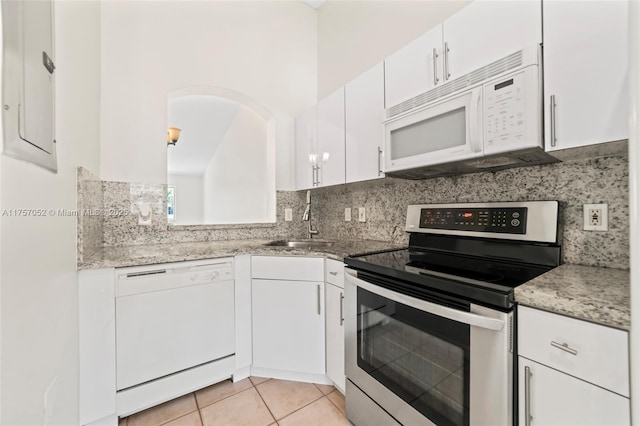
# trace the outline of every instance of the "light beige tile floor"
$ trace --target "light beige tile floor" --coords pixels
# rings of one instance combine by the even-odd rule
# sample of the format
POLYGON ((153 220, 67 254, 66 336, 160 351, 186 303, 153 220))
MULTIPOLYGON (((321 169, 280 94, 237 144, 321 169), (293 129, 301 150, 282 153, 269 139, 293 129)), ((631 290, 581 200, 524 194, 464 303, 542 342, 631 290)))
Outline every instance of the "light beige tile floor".
POLYGON ((255 377, 234 383, 228 380, 121 419, 120 426, 266 426, 274 425, 293 426, 333 426, 350 425, 345 416, 344 396, 332 386, 255 377))

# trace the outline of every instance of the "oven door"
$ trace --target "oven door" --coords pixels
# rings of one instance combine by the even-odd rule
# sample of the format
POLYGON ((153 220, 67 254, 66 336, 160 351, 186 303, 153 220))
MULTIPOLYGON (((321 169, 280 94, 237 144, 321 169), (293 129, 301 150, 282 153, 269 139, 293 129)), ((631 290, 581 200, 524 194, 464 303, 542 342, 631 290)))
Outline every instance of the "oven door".
MULTIPOLYGON (((513 354, 510 347, 511 313, 505 313, 471 304, 445 302, 436 304, 437 296, 428 301, 403 294, 358 278, 354 270, 346 269, 345 290, 346 375, 351 382, 399 423, 406 425, 512 425, 512 403, 513 354)), ((356 425, 364 425, 365 421, 357 415, 363 411, 358 405, 363 405, 362 398, 355 395, 351 398, 347 387, 347 417, 356 425)), ((378 282, 384 284, 385 279, 381 278, 378 282)))
POLYGON ((483 155, 482 86, 478 86, 443 101, 428 105, 399 117, 394 117, 384 123, 385 142, 385 172, 392 172, 468 159, 483 155))

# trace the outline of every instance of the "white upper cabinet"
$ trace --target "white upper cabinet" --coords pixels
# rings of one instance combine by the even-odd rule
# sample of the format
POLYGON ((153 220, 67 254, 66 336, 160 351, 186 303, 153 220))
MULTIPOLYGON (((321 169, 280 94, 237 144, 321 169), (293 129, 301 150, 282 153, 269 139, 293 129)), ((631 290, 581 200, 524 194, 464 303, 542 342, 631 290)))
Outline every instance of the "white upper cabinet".
MULTIPOLYGON (((505 1, 475 0, 468 6, 443 22, 444 44, 443 48, 444 80, 448 81, 459 77, 528 46, 542 43, 542 10, 541 1, 505 1)), ((565 36, 570 36, 571 32, 564 32, 565 36)))
POLYGON ((317 144, 317 106, 313 107, 300 114, 295 120, 295 167, 296 189, 301 190, 308 189, 314 187, 315 179, 315 167, 312 163, 312 156, 315 155, 317 144))
POLYGON ((546 150, 555 150, 628 138, 628 103, 627 58, 628 34, 627 1, 545 1, 543 10, 544 20, 544 93, 546 150))
POLYGON ((316 173, 317 186, 326 186, 345 183, 345 94, 344 87, 341 88, 319 102, 317 106, 317 134, 318 140, 317 145, 316 158, 319 169, 316 173))
POLYGON ((384 75, 383 64, 380 63, 346 85, 345 90, 346 149, 346 182, 354 182, 372 179, 385 176, 381 173, 381 150, 383 142, 383 132, 382 123, 384 116, 384 75))
POLYGON ((385 107, 389 108, 447 82, 491 63, 525 47, 542 43, 542 13, 540 0, 512 1, 499 1, 477 0, 409 44, 385 59, 385 107))
POLYGON ((442 82, 443 64, 444 59, 441 55, 443 43, 442 25, 438 25, 412 42, 385 59, 384 63, 385 97, 385 107, 388 108, 433 88, 437 84, 442 82))

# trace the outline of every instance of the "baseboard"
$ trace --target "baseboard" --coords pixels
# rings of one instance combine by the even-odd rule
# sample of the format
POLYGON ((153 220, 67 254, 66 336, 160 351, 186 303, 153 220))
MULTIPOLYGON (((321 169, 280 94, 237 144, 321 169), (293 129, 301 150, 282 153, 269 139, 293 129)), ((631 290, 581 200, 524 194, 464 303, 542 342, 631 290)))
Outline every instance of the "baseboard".
POLYGON ((287 371, 283 370, 255 367, 251 366, 251 376, 263 377, 294 381, 320 384, 333 385, 333 383, 326 375, 322 374, 304 373, 287 371))

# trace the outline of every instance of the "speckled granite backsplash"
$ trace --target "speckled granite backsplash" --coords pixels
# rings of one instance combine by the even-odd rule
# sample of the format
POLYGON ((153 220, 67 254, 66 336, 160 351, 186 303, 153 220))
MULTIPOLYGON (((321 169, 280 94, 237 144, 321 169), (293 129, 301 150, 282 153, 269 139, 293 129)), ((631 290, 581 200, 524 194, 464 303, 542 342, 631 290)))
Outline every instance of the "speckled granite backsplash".
MULTIPOLYGON (((408 237, 404 231, 406 208, 408 204, 431 203, 547 200, 559 200, 561 208, 560 222, 564 262, 569 263, 625 269, 629 267, 628 176, 627 142, 622 141, 553 153, 564 162, 556 164, 415 181, 388 178, 312 190, 312 223, 319 231, 318 238, 335 239, 363 239, 407 243, 408 237), (609 232, 588 232, 582 230, 582 206, 586 203, 609 203, 609 232), (357 207, 366 207, 366 223, 357 222, 357 207), (353 221, 344 222, 344 210, 351 206, 353 221)), ((78 224, 79 254, 94 247, 241 239, 269 239, 277 237, 303 238, 306 234, 306 223, 301 220, 305 205, 305 191, 277 191, 277 221, 276 225, 228 228, 213 227, 194 229, 186 226, 167 230, 166 215, 166 185, 142 184, 115 182, 98 182, 85 171, 82 180, 79 171, 78 190, 78 205, 109 210, 130 212, 127 216, 108 215, 101 221, 90 219, 78 224), (153 212, 152 226, 138 226, 138 203, 149 203, 153 212), (293 208, 293 222, 284 222, 284 208, 293 208)))
POLYGON ((104 202, 102 186, 102 181, 86 169, 79 167, 77 170, 77 205, 79 211, 77 225, 77 251, 78 263, 82 262, 86 250, 87 252, 102 246, 103 242, 103 222, 101 214, 103 213, 104 202))
POLYGON ((313 224, 319 229, 321 238, 337 238, 381 240, 404 242, 409 239, 404 231, 407 204, 470 202, 548 200, 559 200, 561 208, 560 229, 564 231, 562 241, 564 262, 625 269, 629 267, 628 174, 627 144, 623 141, 570 150, 556 155, 564 162, 548 165, 414 181, 388 178, 312 190, 312 209, 317 219, 313 224), (584 203, 608 203, 609 232, 582 231, 583 207, 584 203), (357 207, 366 207, 366 223, 357 222, 357 207), (344 210, 347 206, 352 208, 352 222, 344 222, 344 210))
POLYGON ((304 210, 305 194, 301 192, 277 191, 277 222, 273 224, 259 224, 255 226, 225 226, 197 227, 181 226, 168 229, 166 214, 166 185, 116 182, 103 181, 104 207, 116 211, 126 211, 131 212, 125 216, 109 215, 105 217, 103 227, 103 246, 124 246, 146 244, 157 244, 177 242, 191 242, 221 240, 272 238, 282 236, 303 237, 305 226, 301 219, 304 210), (139 203, 148 203, 152 211, 152 224, 148 226, 138 225, 139 203), (294 221, 284 222, 284 206, 293 208, 294 221))

